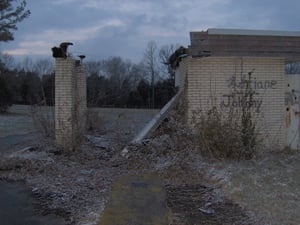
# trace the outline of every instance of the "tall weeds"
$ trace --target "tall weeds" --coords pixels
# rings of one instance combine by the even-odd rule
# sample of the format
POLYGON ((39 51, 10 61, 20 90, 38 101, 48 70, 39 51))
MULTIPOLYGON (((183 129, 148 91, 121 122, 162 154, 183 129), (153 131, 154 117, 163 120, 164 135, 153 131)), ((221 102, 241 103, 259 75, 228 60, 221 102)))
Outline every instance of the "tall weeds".
POLYGON ((253 157, 256 151, 256 148, 261 141, 259 138, 255 120, 252 113, 257 113, 258 109, 253 107, 253 103, 255 92, 252 88, 252 72, 248 72, 248 77, 243 77, 239 85, 236 86, 232 91, 231 96, 233 100, 239 99, 240 102, 239 107, 230 106, 227 110, 216 105, 212 106, 208 111, 194 111, 193 114, 192 124, 195 132, 195 142, 198 146, 201 152, 208 154, 218 158, 249 159, 253 157))
POLYGON ((54 111, 54 107, 48 106, 42 106, 32 105, 31 108, 31 115, 34 123, 35 129, 36 127, 37 132, 43 135, 43 137, 53 139, 54 141, 55 132, 54 111))

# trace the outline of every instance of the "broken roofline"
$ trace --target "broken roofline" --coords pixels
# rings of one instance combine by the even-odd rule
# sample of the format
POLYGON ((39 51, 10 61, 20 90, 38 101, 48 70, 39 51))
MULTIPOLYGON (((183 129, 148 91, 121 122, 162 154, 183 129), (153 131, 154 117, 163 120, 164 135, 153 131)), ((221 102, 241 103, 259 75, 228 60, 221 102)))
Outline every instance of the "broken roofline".
POLYGON ((277 36, 296 37, 300 37, 300 31, 289 31, 269 30, 261 30, 241 29, 236 29, 210 28, 206 31, 200 31, 202 32, 197 31, 193 31, 189 33, 195 33, 206 33, 209 35, 240 35, 259 36, 277 36))
POLYGON ((260 30, 234 29, 217 29, 213 28, 206 31, 194 31, 190 32, 190 44, 187 48, 181 47, 178 49, 170 56, 169 61, 170 66, 174 69, 178 67, 182 58, 187 56, 198 57, 218 56, 225 57, 268 57, 285 58, 286 63, 293 62, 300 62, 300 32, 284 31, 260 30))
POLYGON ((191 44, 188 48, 188 53, 193 57, 213 56, 232 57, 277 57, 284 58, 287 62, 300 61, 300 32, 281 31, 259 30, 250 30, 228 29, 208 29, 207 31, 195 32, 190 32, 190 38, 191 44))

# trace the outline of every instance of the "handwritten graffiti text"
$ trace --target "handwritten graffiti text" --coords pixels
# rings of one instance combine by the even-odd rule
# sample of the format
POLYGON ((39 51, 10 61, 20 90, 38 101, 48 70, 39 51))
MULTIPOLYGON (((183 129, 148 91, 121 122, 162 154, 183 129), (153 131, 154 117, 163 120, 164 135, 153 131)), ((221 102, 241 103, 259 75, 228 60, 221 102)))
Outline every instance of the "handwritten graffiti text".
POLYGON ((223 95, 223 98, 221 102, 221 107, 227 107, 225 108, 233 107, 246 108, 244 107, 251 108, 251 107, 255 108, 257 113, 261 112, 260 111, 260 108, 262 104, 262 99, 254 99, 250 101, 248 99, 248 101, 243 98, 243 96, 239 96, 235 97, 233 95, 227 94, 229 95, 223 95))

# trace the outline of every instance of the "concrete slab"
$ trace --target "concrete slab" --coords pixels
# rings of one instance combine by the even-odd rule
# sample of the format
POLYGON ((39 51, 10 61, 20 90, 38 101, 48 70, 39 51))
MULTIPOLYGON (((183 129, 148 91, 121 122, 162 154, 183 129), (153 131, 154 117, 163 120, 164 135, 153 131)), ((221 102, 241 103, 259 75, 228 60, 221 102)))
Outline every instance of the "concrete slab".
POLYGON ((162 181, 157 177, 153 175, 136 176, 134 175, 124 175, 117 179, 114 184, 109 200, 108 204, 101 217, 98 225, 165 225, 169 224, 170 213, 166 205, 166 193, 162 181))

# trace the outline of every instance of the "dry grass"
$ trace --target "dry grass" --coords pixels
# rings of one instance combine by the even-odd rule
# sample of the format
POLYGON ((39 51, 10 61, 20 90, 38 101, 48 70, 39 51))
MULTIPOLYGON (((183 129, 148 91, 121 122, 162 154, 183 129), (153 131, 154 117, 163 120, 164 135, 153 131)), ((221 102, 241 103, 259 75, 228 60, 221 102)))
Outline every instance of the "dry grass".
POLYGON ((34 126, 38 132, 44 136, 45 138, 54 139, 55 135, 55 130, 54 113, 54 109, 53 107, 43 106, 31 106, 31 114, 33 121, 34 126))

